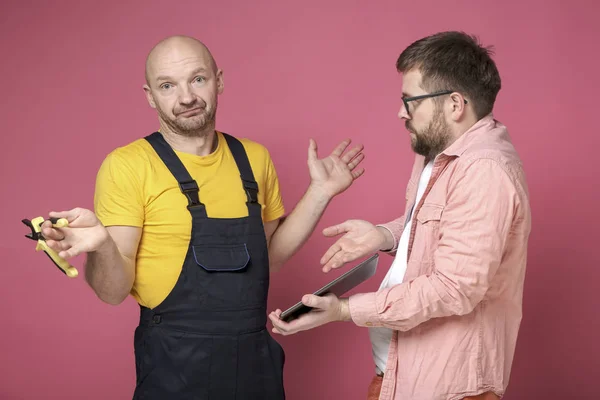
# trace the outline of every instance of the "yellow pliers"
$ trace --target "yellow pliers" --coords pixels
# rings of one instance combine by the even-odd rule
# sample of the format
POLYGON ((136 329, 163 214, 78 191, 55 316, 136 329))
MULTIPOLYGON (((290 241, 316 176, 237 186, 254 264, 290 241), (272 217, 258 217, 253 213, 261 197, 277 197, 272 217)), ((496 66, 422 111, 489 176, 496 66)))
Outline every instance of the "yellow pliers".
MULTIPOLYGON (((43 250, 58 268, 70 278, 74 278, 78 276, 78 271, 65 260, 59 256, 56 252, 47 245, 46 240, 42 234, 41 229, 41 225, 46 220, 42 217, 38 217, 31 220, 25 219, 21 220, 24 224, 31 228, 31 233, 24 236, 37 242, 36 251, 43 250)), ((58 218, 49 218, 53 227, 59 228, 68 226, 68 220, 64 218, 56 219, 58 218)))

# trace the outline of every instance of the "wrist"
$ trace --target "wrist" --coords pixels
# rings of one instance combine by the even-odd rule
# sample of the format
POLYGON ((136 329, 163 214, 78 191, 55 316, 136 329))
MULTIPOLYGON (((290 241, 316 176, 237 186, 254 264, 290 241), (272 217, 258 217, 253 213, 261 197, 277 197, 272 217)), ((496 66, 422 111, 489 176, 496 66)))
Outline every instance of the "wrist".
POLYGON ((98 253, 104 253, 112 251, 114 244, 113 240, 108 231, 105 227, 101 225, 99 232, 100 240, 98 245, 96 249, 91 252, 98 253))
POLYGON ((376 226, 377 231, 378 230, 382 237, 381 242, 379 248, 380 251, 389 251, 394 248, 395 244, 395 240, 389 229, 386 228, 382 226, 376 226))
POLYGON ((341 298, 340 301, 340 313, 339 320, 342 321, 351 321, 351 316, 349 304, 349 299, 347 298, 341 298))
POLYGON ((308 197, 309 197, 318 203, 323 204, 327 204, 332 200, 333 196, 324 188, 320 185, 311 182, 306 192, 308 197))

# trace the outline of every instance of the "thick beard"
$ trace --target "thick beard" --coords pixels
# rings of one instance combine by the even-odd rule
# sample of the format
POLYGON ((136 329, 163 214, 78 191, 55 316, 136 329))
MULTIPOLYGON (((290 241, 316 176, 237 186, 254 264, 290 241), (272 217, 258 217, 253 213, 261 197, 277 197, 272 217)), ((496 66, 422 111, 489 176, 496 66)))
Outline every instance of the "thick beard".
POLYGON ((435 116, 426 128, 418 132, 410 126, 410 121, 406 121, 406 128, 414 135, 411 135, 411 146, 414 152, 429 159, 433 159, 445 149, 449 141, 450 134, 448 125, 444 119, 442 112, 436 112, 435 116))
POLYGON ((192 137, 205 135, 208 128, 212 126, 214 128, 216 117, 217 103, 215 100, 215 105, 209 109, 204 108, 201 114, 188 118, 179 119, 177 118, 171 118, 164 113, 158 106, 157 109, 160 117, 168 126, 172 132, 184 136, 192 137))

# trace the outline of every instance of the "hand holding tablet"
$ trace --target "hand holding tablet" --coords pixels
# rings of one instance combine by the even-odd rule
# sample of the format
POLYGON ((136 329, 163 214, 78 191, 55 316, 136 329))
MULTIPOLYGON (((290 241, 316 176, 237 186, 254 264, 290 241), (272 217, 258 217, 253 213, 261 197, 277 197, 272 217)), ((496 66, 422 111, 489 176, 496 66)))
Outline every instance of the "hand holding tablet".
MULTIPOLYGON (((379 255, 376 253, 353 268, 316 291, 313 294, 317 296, 322 296, 331 293, 339 297, 370 278, 375 274, 379 258, 379 255)), ((299 317, 301 315, 309 312, 312 308, 305 305, 301 302, 299 302, 286 310, 280 315, 280 319, 285 322, 288 322, 299 317)))

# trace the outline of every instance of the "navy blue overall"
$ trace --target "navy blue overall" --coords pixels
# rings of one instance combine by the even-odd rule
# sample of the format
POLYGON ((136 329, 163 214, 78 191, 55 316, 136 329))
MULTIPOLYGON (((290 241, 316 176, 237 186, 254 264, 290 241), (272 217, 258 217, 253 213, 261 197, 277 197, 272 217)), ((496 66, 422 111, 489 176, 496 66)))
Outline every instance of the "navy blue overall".
POLYGON ((242 143, 230 135, 224 134, 240 173, 240 190, 246 190, 249 217, 224 219, 208 218, 205 206, 200 200, 198 186, 160 133, 156 132, 146 138, 178 182, 182 192, 186 196, 192 220, 191 239, 181 273, 174 288, 163 302, 154 309, 141 307, 140 323, 135 332, 136 385, 134 399, 165 400, 281 400, 285 398, 283 384, 284 351, 271 336, 266 327, 267 314, 266 305, 269 282, 269 268, 268 251, 261 213, 261 206, 257 200, 258 187, 242 143))

